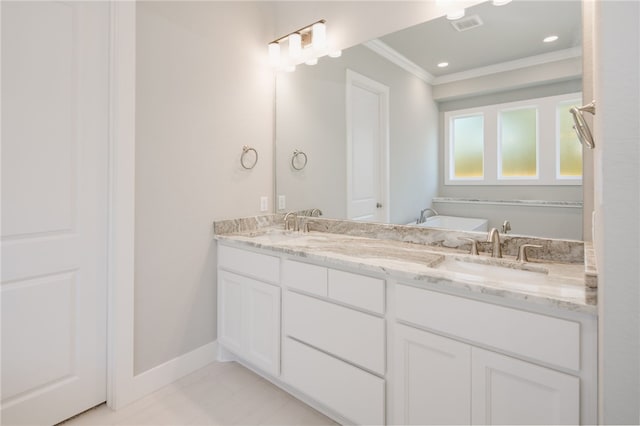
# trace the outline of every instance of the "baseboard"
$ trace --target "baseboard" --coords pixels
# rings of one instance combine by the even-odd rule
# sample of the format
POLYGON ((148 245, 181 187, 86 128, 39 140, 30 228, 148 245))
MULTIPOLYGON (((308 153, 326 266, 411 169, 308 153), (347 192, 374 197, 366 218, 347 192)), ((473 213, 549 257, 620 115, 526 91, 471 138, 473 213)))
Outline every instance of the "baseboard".
POLYGON ((175 358, 140 374, 133 377, 132 383, 133 387, 131 394, 131 401, 137 400, 191 373, 203 367, 216 360, 217 348, 217 341, 213 341, 190 352, 175 358))

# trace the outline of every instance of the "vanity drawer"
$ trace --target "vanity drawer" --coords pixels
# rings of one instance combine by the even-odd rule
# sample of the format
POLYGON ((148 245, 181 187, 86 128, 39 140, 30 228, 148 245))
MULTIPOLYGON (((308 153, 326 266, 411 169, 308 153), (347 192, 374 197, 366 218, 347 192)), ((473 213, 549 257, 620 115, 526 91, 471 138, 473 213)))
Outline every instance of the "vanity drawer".
POLYGON ((385 280, 337 270, 329 269, 328 274, 328 298, 338 301, 380 314, 384 314, 385 286, 385 280))
POLYGON ((283 266, 282 270, 283 278, 283 284, 288 287, 325 297, 327 297, 327 268, 300 262, 289 260, 283 260, 283 266))
POLYGON ((373 424, 378 425, 385 424, 385 381, 373 375, 324 353, 289 338, 285 338, 283 342, 283 378, 285 382, 357 424, 369 425, 373 424))
POLYGON ((404 285, 396 285, 396 314, 398 319, 437 331, 547 363, 577 371, 580 371, 580 323, 527 312, 408 286, 404 285))
POLYGON ((268 255, 240 249, 219 244, 218 247, 218 267, 264 281, 279 283, 280 279, 280 263, 278 257, 268 255))
POLYGON ((284 333, 308 344, 381 375, 385 373, 385 326, 384 319, 360 312, 311 297, 291 292, 285 292, 283 321, 284 325, 284 333))

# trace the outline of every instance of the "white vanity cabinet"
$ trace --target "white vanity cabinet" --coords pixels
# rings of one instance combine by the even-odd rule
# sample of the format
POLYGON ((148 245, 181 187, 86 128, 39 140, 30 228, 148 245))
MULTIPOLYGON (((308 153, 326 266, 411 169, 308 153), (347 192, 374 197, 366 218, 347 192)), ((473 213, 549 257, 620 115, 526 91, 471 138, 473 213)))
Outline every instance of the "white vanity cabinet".
POLYGON ((218 341, 228 350, 267 373, 277 377, 280 373, 280 357, 281 305, 280 288, 277 284, 279 280, 279 258, 219 245, 218 252, 218 341), (265 281, 254 279, 248 276, 263 276, 265 281))
MULTIPOLYGON (((581 357, 580 323, 402 285, 396 285, 396 320, 412 325, 398 324, 394 326, 394 424, 580 424, 581 408, 580 372, 583 359, 588 365, 591 361, 581 357), (543 366, 516 358, 516 356, 539 361, 543 366), (490 346, 491 351, 478 346, 490 346)), ((584 417, 593 418, 588 412, 591 408, 585 407, 584 417)))
POLYGON ((592 315, 536 306, 528 303, 452 290, 428 279, 412 282, 389 275, 349 272, 311 260, 265 250, 223 243, 218 245, 218 341, 226 357, 244 362, 275 383, 339 422, 361 424, 591 424, 597 422, 597 318, 592 315))
POLYGON ((291 260, 284 260, 282 269, 284 290, 283 307, 283 343, 282 380, 317 401, 335 411, 349 421, 358 424, 385 424, 385 401, 386 345, 384 309, 385 282, 381 279, 337 270, 291 260))

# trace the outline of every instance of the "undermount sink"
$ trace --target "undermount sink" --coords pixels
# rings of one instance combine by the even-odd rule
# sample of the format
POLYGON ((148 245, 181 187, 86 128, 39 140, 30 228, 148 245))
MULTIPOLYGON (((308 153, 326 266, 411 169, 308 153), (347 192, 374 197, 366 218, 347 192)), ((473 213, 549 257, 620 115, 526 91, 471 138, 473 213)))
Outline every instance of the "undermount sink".
POLYGON ((534 283, 547 280, 548 270, 538 266, 526 264, 522 264, 506 261, 501 261, 500 264, 492 264, 489 260, 481 259, 476 260, 472 258, 448 257, 435 268, 440 270, 457 273, 489 280, 534 283))

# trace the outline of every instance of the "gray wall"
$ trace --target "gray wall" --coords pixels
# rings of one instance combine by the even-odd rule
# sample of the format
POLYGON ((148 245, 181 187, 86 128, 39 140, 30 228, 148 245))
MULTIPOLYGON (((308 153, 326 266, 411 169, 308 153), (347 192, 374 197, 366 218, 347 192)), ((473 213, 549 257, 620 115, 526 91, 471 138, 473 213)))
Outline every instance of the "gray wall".
POLYGON ((600 424, 640 424, 640 220, 640 128, 640 2, 607 1, 595 3, 595 46, 594 93, 597 104, 594 127, 595 134, 594 171, 595 228, 594 243, 599 274, 598 291, 599 325, 600 424))
POLYGON ((137 24, 135 260, 135 314, 134 362, 136 375, 216 339, 215 245, 212 236, 212 220, 258 214, 260 196, 272 194, 273 76, 266 63, 265 42, 273 35, 267 18, 270 10, 258 3, 204 2, 137 2, 137 24), (260 152, 260 161, 254 170, 248 172, 240 168, 239 157, 244 143, 254 146, 260 152))
POLYGON ((276 100, 276 132, 277 194, 286 196, 287 202, 286 211, 317 207, 322 209, 326 217, 346 218, 346 126, 345 122, 346 70, 350 69, 388 86, 390 90, 390 147, 389 151, 390 177, 390 221, 394 223, 406 223, 417 218, 420 210, 429 204, 437 189, 437 110, 431 96, 430 86, 363 46, 346 49, 340 59, 322 58, 317 66, 299 66, 295 73, 281 73, 278 77, 276 100), (293 149, 302 149, 308 156, 308 166, 302 171, 292 170, 290 162, 293 149))

